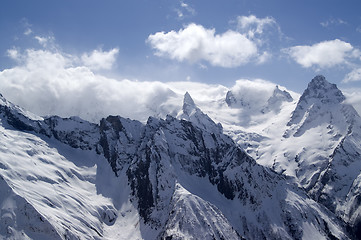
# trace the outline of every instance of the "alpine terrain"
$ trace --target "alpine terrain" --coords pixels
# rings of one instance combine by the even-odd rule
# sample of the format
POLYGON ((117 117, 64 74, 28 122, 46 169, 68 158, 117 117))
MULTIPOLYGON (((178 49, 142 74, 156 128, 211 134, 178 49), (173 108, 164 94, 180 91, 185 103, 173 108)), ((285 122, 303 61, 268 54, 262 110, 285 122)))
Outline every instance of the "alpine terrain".
POLYGON ((193 100, 189 92, 185 93, 180 107, 176 107, 167 115, 156 111, 145 122, 117 116, 107 116, 98 123, 89 122, 78 117, 62 118, 57 116, 43 117, 37 116, 8 101, 0 94, 0 239, 227 239, 361 239, 361 118, 352 106, 344 103, 345 98, 341 91, 322 76, 315 76, 301 96, 276 85, 265 101, 253 101, 251 97, 242 95, 237 89, 229 89, 222 98, 209 102, 193 100))

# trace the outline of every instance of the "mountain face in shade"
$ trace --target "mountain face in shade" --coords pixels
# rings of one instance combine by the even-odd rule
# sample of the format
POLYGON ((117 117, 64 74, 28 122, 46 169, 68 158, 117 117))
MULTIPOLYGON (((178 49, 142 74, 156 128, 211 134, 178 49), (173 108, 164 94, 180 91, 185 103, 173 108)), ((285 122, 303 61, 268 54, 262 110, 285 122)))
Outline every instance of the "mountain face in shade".
POLYGON ((199 109, 190 96, 186 93, 182 110, 177 118, 169 116, 164 119, 150 117, 145 124, 118 116, 109 116, 94 124, 75 117, 69 118, 50 117, 44 119, 33 115, 1 98, 0 109, 1 124, 0 129, 0 204, 1 208, 0 236, 4 238, 23 239, 210 239, 348 239, 351 235, 347 232, 345 223, 333 213, 309 197, 304 190, 296 186, 291 179, 260 165, 227 136, 223 134, 222 127, 199 109))

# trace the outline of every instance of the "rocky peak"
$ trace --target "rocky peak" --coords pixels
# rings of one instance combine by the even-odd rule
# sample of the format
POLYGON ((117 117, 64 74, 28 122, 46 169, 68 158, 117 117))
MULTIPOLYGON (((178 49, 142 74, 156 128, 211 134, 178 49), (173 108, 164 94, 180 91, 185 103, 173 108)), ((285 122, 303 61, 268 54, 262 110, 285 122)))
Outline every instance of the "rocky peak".
POLYGON ((268 102, 272 103, 278 100, 290 102, 294 100, 288 91, 279 89, 278 85, 276 85, 276 86, 271 97, 269 98, 268 102))
POLYGON ((261 111, 263 113, 270 112, 268 111, 273 111, 278 113, 281 109, 282 103, 285 102, 292 102, 293 100, 292 95, 291 97, 290 93, 285 90, 280 90, 277 84, 276 86, 271 97, 267 100, 267 104, 265 106, 261 111))
POLYGON ((192 98, 188 92, 186 92, 184 96, 183 109, 184 110, 178 114, 177 118, 192 122, 194 124, 198 127, 209 132, 222 132, 223 130, 221 124, 216 124, 208 115, 204 113, 197 107, 192 98))
POLYGON ((237 100, 232 92, 229 90, 228 92, 227 90, 226 98, 225 100, 228 106, 231 107, 238 102, 237 101, 237 100))
POLYGON ((345 97, 342 93, 337 87, 336 84, 332 84, 328 82, 324 76, 320 75, 314 77, 310 83, 309 83, 307 88, 302 95, 299 102, 303 101, 307 102, 306 103, 312 99, 317 99, 321 101, 323 103, 332 103, 330 104, 340 103, 344 101, 345 97))
POLYGON ((192 98, 188 92, 186 92, 184 96, 183 105, 183 111, 185 114, 190 115, 192 112, 193 111, 197 108, 192 98))
POLYGON ((345 100, 345 97, 341 91, 337 88, 336 84, 329 83, 324 76, 318 75, 312 79, 307 88, 303 93, 299 100, 296 108, 288 125, 296 124, 300 122, 303 116, 308 112, 308 118, 307 122, 310 122, 318 118, 318 116, 324 115, 326 112, 335 111, 336 107, 345 100))

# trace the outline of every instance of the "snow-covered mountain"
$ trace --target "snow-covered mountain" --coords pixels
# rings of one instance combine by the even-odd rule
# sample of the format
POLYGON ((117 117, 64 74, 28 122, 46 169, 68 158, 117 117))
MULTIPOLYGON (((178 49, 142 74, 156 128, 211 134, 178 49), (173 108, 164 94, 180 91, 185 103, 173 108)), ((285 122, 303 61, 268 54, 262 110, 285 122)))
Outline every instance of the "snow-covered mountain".
MULTIPOLYGON (((291 95, 284 90, 282 96, 277 88, 265 104, 266 107, 270 102, 277 102, 277 111, 262 111, 262 115, 248 107, 252 105, 244 101, 241 96, 236 96, 228 92, 224 100, 230 108, 235 108, 238 112, 250 111, 248 118, 256 120, 251 124, 246 125, 236 121, 225 121, 216 115, 212 116, 215 120, 222 122, 225 132, 231 136, 260 164, 292 178, 315 200, 325 206, 350 225, 357 237, 361 239, 360 190, 361 158, 361 118, 352 106, 344 102, 345 97, 335 84, 331 84, 322 76, 315 76, 299 99, 296 95, 293 101, 291 95), (267 116, 264 121, 261 115, 267 116), (278 96, 278 101, 273 100, 278 96)), ((257 107, 257 109, 273 109, 269 108, 257 107)))
MULTIPOLYGON (((185 94, 183 106, 177 118, 168 115, 165 119, 150 117, 146 123, 109 115, 96 125, 76 117, 68 118, 51 117, 45 118, 37 117, 10 103, 1 96, 0 109, 0 211, 0 237, 6 239, 234 239, 347 239, 351 237, 343 221, 337 218, 335 214, 309 197, 305 191, 294 183, 292 179, 259 164, 222 131, 222 126, 216 123, 198 108, 189 94, 185 94)), ((292 104, 292 100, 286 92, 275 89, 272 99, 266 103, 269 107, 258 114, 282 114, 284 103, 292 104)), ((319 193, 330 187, 325 184, 319 188, 319 193)), ((340 147, 334 158, 341 154, 344 147, 340 147)))

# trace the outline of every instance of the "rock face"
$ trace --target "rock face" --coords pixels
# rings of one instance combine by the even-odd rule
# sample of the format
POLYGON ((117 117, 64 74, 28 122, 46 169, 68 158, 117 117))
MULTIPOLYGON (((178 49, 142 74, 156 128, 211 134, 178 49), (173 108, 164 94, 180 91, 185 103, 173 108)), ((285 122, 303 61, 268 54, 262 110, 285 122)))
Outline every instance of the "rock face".
MULTIPOLYGON (((38 224, 31 220, 20 223, 8 212, 2 210, 1 221, 2 237, 15 237, 25 232, 27 237, 36 239, 41 234, 42 238, 81 238, 88 239, 115 238, 115 234, 120 227, 129 238, 170 239, 311 239, 349 239, 343 223, 334 214, 310 198, 287 178, 257 163, 227 136, 223 134, 221 126, 216 124, 196 106, 190 95, 186 94, 180 119, 169 116, 165 119, 149 118, 146 124, 116 116, 110 116, 102 120, 98 126, 77 118, 64 119, 57 117, 44 119, 34 117, 2 98, 0 106, 1 125, 0 176, 3 180, 0 191, 11 191, 27 201, 33 212, 32 217, 43 219, 43 223, 34 228, 31 224, 38 224), (113 174, 106 173, 107 165, 113 174), (11 142, 18 142, 10 149, 11 142)), ((1 195, 2 207, 10 195, 1 195)), ((18 209, 24 209, 23 204, 13 200, 18 209)), ((335 160, 338 154, 344 154, 341 150, 335 153, 335 160)), ((318 192, 328 188, 320 186, 318 192)))

